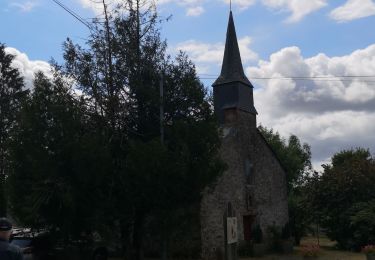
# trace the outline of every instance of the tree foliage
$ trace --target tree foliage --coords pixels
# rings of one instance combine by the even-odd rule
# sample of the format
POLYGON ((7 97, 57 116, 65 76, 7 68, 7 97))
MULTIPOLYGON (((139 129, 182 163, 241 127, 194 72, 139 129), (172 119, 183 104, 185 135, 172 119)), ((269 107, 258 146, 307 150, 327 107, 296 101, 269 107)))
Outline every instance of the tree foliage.
POLYGON ((29 101, 22 110, 21 125, 13 143, 14 173, 12 180, 12 208, 23 222, 35 226, 54 226, 69 234, 96 229, 101 225, 111 228, 119 228, 124 248, 131 246, 135 249, 132 259, 141 259, 145 226, 153 219, 153 223, 165 224, 159 215, 181 218, 183 210, 194 206, 199 202, 202 190, 213 181, 223 169, 218 152, 220 144, 219 133, 208 94, 196 75, 195 66, 183 52, 172 59, 166 54, 166 42, 160 39, 160 22, 154 4, 148 5, 152 1, 128 0, 123 2, 112 12, 103 0, 104 18, 94 21, 89 39, 84 47, 78 45, 68 38, 63 45, 65 62, 61 65, 53 64, 57 73, 51 81, 40 74, 36 77, 34 90, 29 101), (164 99, 160 99, 161 74, 163 78, 164 99), (71 91, 72 86, 80 91, 79 95, 71 91), (160 105, 165 110, 160 119, 160 105), (161 137, 161 125, 165 131, 161 137))
POLYGON ((371 221, 367 223, 366 215, 372 211, 372 204, 366 203, 375 199, 375 163, 369 151, 364 149, 358 148, 337 153, 332 158, 332 164, 327 165, 323 165, 325 171, 318 178, 318 184, 317 188, 311 197, 311 201, 320 214, 321 225, 327 229, 327 235, 338 242, 341 247, 349 249, 357 249, 367 243, 371 242, 374 238, 367 232, 373 228, 371 221), (363 229, 368 231, 362 233, 363 229))
POLYGON ((23 100, 27 94, 27 92, 24 88, 24 82, 18 70, 11 65, 15 57, 5 52, 5 45, 0 43, 0 217, 7 215, 7 203, 5 188, 6 190, 6 179, 9 174, 10 169, 9 164, 10 164, 9 149, 8 149, 11 136, 11 131, 16 127, 17 121, 17 116, 23 100))
POLYGON ((101 144, 86 119, 82 105, 74 96, 61 78, 55 78, 53 82, 40 73, 35 76, 34 89, 28 101, 22 108, 18 131, 14 133, 14 139, 12 143, 13 173, 10 177, 11 191, 11 209, 21 222, 28 226, 35 227, 51 227, 61 229, 67 235, 75 236, 77 232, 90 230, 98 209, 95 204, 101 194, 101 186, 105 179, 105 174, 108 169, 107 156, 105 147, 100 147, 101 144))
POLYGON ((281 137, 279 133, 265 127, 260 126, 259 129, 278 157, 286 171, 287 176, 289 216, 290 226, 293 235, 295 239, 296 244, 299 244, 301 239, 305 234, 312 221, 312 215, 309 207, 306 207, 306 198, 304 190, 305 180, 310 174, 312 169, 311 162, 311 155, 310 146, 306 143, 302 144, 297 136, 292 135, 286 140, 281 137))
POLYGON ((282 138, 278 132, 276 132, 272 129, 267 129, 266 127, 260 126, 259 129, 276 154, 285 169, 287 174, 287 178, 288 190, 289 192, 295 187, 299 186, 303 181, 305 175, 310 173, 312 169, 311 160, 311 153, 310 146, 306 143, 302 144, 297 136, 292 135, 286 140, 282 138))
POLYGON ((365 245, 374 244, 375 242, 375 199, 369 200, 371 201, 357 203, 352 206, 353 215, 350 218, 350 228, 354 231, 353 235, 354 239, 357 245, 361 245, 361 246, 365 245))

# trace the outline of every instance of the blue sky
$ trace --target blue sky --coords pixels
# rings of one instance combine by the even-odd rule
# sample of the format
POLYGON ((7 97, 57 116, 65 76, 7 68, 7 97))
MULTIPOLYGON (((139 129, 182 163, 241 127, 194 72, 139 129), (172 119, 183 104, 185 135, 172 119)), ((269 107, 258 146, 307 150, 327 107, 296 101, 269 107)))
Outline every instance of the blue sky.
MULTIPOLYGON (((339 22, 330 17, 330 13, 336 8, 345 4, 346 0, 326 1, 326 5, 294 22, 286 21, 293 13, 284 5, 273 8, 264 4, 259 1, 245 9, 238 6, 235 2, 246 2, 246 0, 233 0, 233 9, 238 37, 249 35, 252 39, 251 49, 258 53, 260 58, 266 59, 269 55, 287 46, 299 46, 305 56, 312 56, 322 52, 330 56, 344 55, 357 49, 364 48, 375 42, 375 33, 371 32, 375 22, 375 15, 344 22, 339 22)), ((8 45, 28 54, 31 59, 47 60, 51 57, 61 60, 61 44, 67 36, 79 43, 88 35, 88 30, 51 0, 2 0, 0 4, 0 21, 3 26, 0 27, 0 40, 8 45)), ((181 42, 193 39, 208 43, 224 42, 229 5, 223 1, 218 0, 204 1, 192 1, 196 3, 202 2, 205 11, 199 16, 186 16, 188 5, 182 5, 177 1, 170 1, 166 4, 159 4, 159 13, 167 18, 170 14, 174 17, 163 25, 163 35, 168 41, 170 45, 175 45, 181 42)), ((90 18, 96 15, 88 8, 84 8, 81 0, 63 0, 62 2, 84 18, 90 18)))
MULTIPOLYGON (((245 70, 249 78, 255 85, 255 104, 259 113, 259 123, 278 130, 285 137, 294 133, 312 146, 314 164, 317 168, 336 151, 361 146, 375 150, 375 84, 370 81, 375 79, 375 0, 233 0, 233 12, 245 70), (252 80, 253 77, 275 77, 306 76, 313 77, 358 76, 374 76, 366 81, 362 77, 347 81, 342 78, 333 78, 329 81, 267 80, 252 80)), ((89 32, 87 28, 76 20, 51 0, 1 0, 0 5, 0 41, 10 47, 8 51, 18 56, 16 64, 32 82, 33 73, 39 69, 46 72, 48 65, 42 61, 48 61, 52 57, 62 62, 62 44, 66 37, 72 38, 74 42, 83 44, 89 32)), ((229 8, 228 0, 158 0, 158 9, 162 17, 174 16, 162 25, 162 36, 168 40, 169 50, 172 54, 179 49, 185 50, 196 64, 200 77, 212 77, 220 72, 229 8)), ((89 0, 59 0, 84 18, 89 19, 100 14, 100 10, 89 0)), ((208 79, 203 81, 208 87, 214 79, 208 79)))

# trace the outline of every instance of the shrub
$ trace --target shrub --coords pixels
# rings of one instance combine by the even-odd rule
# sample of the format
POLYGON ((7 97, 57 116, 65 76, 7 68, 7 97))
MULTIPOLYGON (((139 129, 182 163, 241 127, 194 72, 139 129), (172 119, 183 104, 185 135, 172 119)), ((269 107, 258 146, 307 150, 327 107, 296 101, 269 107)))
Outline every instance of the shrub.
POLYGON ((241 257, 247 257, 252 256, 252 247, 251 243, 248 242, 248 241, 244 241, 240 243, 238 247, 238 255, 241 257))
POLYGON ((268 227, 267 230, 270 236, 270 239, 272 250, 276 252, 281 251, 280 244, 281 236, 281 232, 279 227, 274 224, 273 225, 268 227))
POLYGON ((260 244, 258 243, 262 243, 263 239, 263 233, 261 228, 260 225, 257 225, 253 228, 252 232, 254 240, 254 242, 260 244))
POLYGON ((283 228, 282 230, 281 237, 282 239, 286 240, 290 238, 291 236, 291 229, 289 223, 286 223, 283 228))
POLYGON ((366 254, 373 255, 375 255, 375 245, 366 245, 368 246, 364 246, 361 251, 366 254))

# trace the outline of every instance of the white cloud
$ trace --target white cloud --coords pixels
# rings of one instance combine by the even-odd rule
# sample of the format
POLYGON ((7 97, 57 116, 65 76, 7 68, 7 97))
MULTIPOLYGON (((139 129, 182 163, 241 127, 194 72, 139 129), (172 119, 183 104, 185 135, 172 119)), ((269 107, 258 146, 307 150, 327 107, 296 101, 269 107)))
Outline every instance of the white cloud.
POLYGON ((220 63, 222 54, 223 52, 223 45, 222 43, 218 43, 212 44, 200 42, 193 40, 188 40, 190 41, 183 42, 177 45, 176 50, 181 50, 188 53, 188 54, 193 61, 197 63, 205 62, 210 63, 220 63))
POLYGON ((192 7, 188 8, 186 12, 187 12, 186 15, 189 16, 198 16, 204 13, 205 10, 204 9, 202 6, 198 6, 196 7, 192 7))
POLYGON ((29 59, 27 55, 14 48, 9 47, 5 47, 5 52, 8 54, 14 55, 15 57, 13 61, 12 66, 18 69, 19 69, 20 73, 24 76, 25 82, 27 88, 31 88, 35 77, 35 73, 39 72, 39 71, 43 72, 46 76, 50 76, 51 74, 51 68, 48 62, 37 60, 33 61, 29 59))
MULTIPOLYGON (((103 15, 104 7, 102 1, 84 0, 79 0, 83 8, 91 9, 96 15, 103 15)), ((116 8, 117 5, 123 2, 122 0, 113 0, 111 1, 106 1, 107 9, 111 10, 112 9, 116 8)))
POLYGON ((22 12, 29 12, 33 10, 38 4, 36 1, 28 1, 24 2, 21 2, 23 3, 17 2, 11 3, 10 5, 17 8, 22 12))
MULTIPOLYGON (((237 0, 232 2, 232 6, 237 7, 241 11, 247 9, 258 2, 262 3, 266 6, 278 11, 286 11, 291 13, 290 17, 285 21, 290 22, 297 22, 307 15, 313 12, 318 10, 327 5, 327 0, 237 0)), ((197 16, 202 15, 205 11, 205 5, 213 0, 156 0, 157 5, 163 5, 167 4, 174 3, 186 9, 186 16, 197 16)), ((102 4, 99 2, 95 3, 95 1, 89 0, 79 0, 83 7, 93 9, 96 14, 101 14, 103 10, 102 4)), ((215 0, 213 1, 229 4, 231 0, 215 0)), ((115 4, 121 2, 121 0, 114 0, 110 3, 115 4)))
MULTIPOLYGON (((104 9, 103 2, 100 0, 79 0, 79 2, 83 8, 90 9, 95 13, 95 14, 100 16, 104 14, 104 9)), ((107 10, 113 10, 118 9, 119 4, 120 5, 124 5, 128 6, 130 4, 126 2, 128 1, 120 0, 107 0, 105 2, 107 10)), ((146 8, 150 6, 150 2, 148 1, 143 1, 145 2, 141 2, 140 7, 141 10, 146 8)), ((157 0, 156 2, 161 4, 165 4, 173 1, 175 0, 157 0)), ((133 4, 133 8, 136 8, 136 3, 134 0, 133 4)))
POLYGON ((375 3, 371 0, 348 0, 345 4, 335 9, 330 13, 330 17, 335 20, 339 22, 344 22, 370 16, 375 15, 375 3))
POLYGON ((280 100, 285 102, 285 104, 302 106, 298 109, 306 109, 310 111, 314 106, 317 111, 321 111, 327 109, 331 111, 333 104, 329 106, 321 104, 329 100, 333 102, 336 107, 341 109, 342 106, 349 107, 353 110, 359 110, 373 103, 375 109, 375 87, 373 82, 375 78, 350 78, 350 76, 372 76, 375 74, 375 45, 371 45, 365 49, 356 51, 348 55, 340 57, 329 57, 324 54, 320 54, 306 59, 302 56, 299 47, 290 47, 283 49, 276 53, 272 54, 269 61, 260 61, 258 67, 251 67, 246 69, 250 77, 289 77, 293 76, 304 77, 313 77, 315 76, 332 77, 328 79, 317 78, 313 81, 307 80, 272 80, 267 83, 262 81, 257 82, 263 86, 271 97, 275 92, 279 92, 287 86, 289 92, 282 91, 287 95, 287 100, 280 100), (349 77, 341 80, 336 78, 331 78, 334 76, 340 76, 349 77), (295 86, 292 90, 291 86, 295 86))
MULTIPOLYGON (((256 3, 256 0, 235 0, 237 1, 232 1, 232 5, 235 6, 237 6, 240 10, 244 10, 248 8, 256 3)), ((232 0, 223 0, 225 3, 230 4, 230 1, 232 0)))
POLYGON ((288 136, 295 133, 302 141, 311 144, 313 163, 316 168, 330 159, 333 154, 345 149, 357 148, 358 147, 369 148, 374 154, 375 148, 373 140, 375 139, 375 125, 372 123, 375 119, 375 111, 340 111, 338 112, 329 112, 321 114, 316 114, 312 115, 306 114, 290 113, 278 119, 274 118, 268 122, 262 115, 260 120, 263 125, 272 127, 280 132, 284 136, 288 136))
MULTIPOLYGON (((163 5, 173 3, 175 3, 182 7, 186 9, 186 15, 189 16, 198 16, 204 13, 205 11, 204 7, 202 5, 208 0, 155 0, 156 5, 163 5)), ((79 0, 79 1, 84 8, 92 9, 97 15, 99 15, 103 14, 103 4, 101 1, 85 0, 79 0)), ((124 2, 123 0, 113 0, 111 1, 107 1, 106 4, 108 9, 112 9, 117 7, 117 5, 124 2)), ((146 8, 151 2, 147 2, 142 3, 141 8, 146 8)))
POLYGON ((369 148, 375 153, 375 123, 375 95, 375 44, 345 56, 337 57, 329 57, 325 54, 321 54, 308 58, 303 57, 298 47, 291 47, 285 48, 271 55, 269 61, 260 61, 257 67, 248 67, 246 71, 251 81, 256 84, 255 97, 255 105, 259 113, 259 122, 264 125, 275 129, 285 136, 295 134, 312 146, 314 165, 318 165, 340 150, 354 148, 359 146, 369 148), (288 80, 284 79, 270 80, 252 80, 252 78, 267 77, 277 78, 296 77, 324 77, 313 80, 288 80), (354 79, 350 77, 337 79, 332 76, 361 76, 374 76, 354 79))
MULTIPOLYGON (((180 43, 174 48, 174 52, 181 50, 187 53, 192 60, 197 64, 198 73, 207 73, 212 65, 216 66, 220 66, 222 62, 225 44, 223 43, 206 43, 193 40, 191 40, 184 42, 180 43), (203 67, 205 69, 199 69, 203 67)), ((245 64, 258 58, 258 55, 250 48, 252 41, 251 37, 247 36, 239 39, 238 42, 240 50, 243 63, 245 64)))
POLYGON ((302 141, 310 144, 312 149, 313 166, 316 170, 320 170, 320 165, 328 162, 332 155, 342 150, 360 147, 366 148, 370 148, 373 153, 375 152, 374 140, 375 136, 375 125, 372 123, 375 119, 375 111, 342 111, 311 115, 307 114, 289 113, 278 119, 274 118, 268 121, 264 119, 260 111, 261 116, 260 121, 266 126, 272 127, 280 132, 284 136, 288 136, 295 133, 302 141))
POLYGON ((202 15, 205 11, 205 9, 203 6, 203 4, 208 0, 158 0, 157 3, 158 4, 160 5, 172 2, 174 2, 186 9, 186 15, 189 16, 198 16, 202 15))
POLYGON ((102 10, 101 5, 90 0, 79 0, 81 4, 84 8, 88 8, 91 9, 96 13, 97 13, 99 9, 100 11, 102 10))
POLYGON ((309 14, 322 8, 327 5, 327 0, 262 0, 262 3, 270 8, 278 10, 291 12, 291 16, 288 17, 286 21, 291 23, 300 21, 302 18, 309 14))
MULTIPOLYGON (((301 50, 297 46, 285 48, 271 55, 269 60, 260 60, 257 66, 246 67, 246 73, 255 86, 255 105, 259 113, 259 122, 268 127, 272 127, 286 137, 291 134, 295 134, 311 145, 313 154, 313 164, 318 170, 321 163, 325 163, 334 153, 341 150, 359 147, 369 148, 375 153, 375 123, 375 94, 375 44, 363 49, 357 50, 347 55, 338 57, 332 57, 322 54, 307 58, 303 57, 301 50), (289 77, 297 77, 317 77, 313 80, 285 79, 289 77), (256 80, 253 78, 271 78, 279 78, 278 80, 256 80), (349 76, 374 76, 354 78, 349 76), (334 76, 344 76, 339 78, 334 76)), ((224 43, 207 43, 191 40, 177 45, 175 49, 181 49, 187 52, 192 59, 197 65, 198 73, 205 74, 212 73, 214 67, 218 70, 221 66, 224 48, 224 43)), ((251 49, 251 37, 244 37, 239 40, 242 57, 244 64, 248 63, 257 59, 257 55, 251 49)))

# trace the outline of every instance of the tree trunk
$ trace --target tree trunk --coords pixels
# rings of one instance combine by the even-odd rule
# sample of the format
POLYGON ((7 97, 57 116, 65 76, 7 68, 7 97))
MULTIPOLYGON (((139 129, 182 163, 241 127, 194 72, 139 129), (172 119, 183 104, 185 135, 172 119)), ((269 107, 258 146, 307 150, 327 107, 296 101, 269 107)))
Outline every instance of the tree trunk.
POLYGON ((167 260, 168 258, 168 245, 167 245, 168 243, 166 238, 164 237, 162 240, 162 250, 161 259, 163 260, 167 260))
POLYGON ((134 259, 137 260, 143 260, 144 258, 143 245, 144 222, 145 220, 145 214, 140 212, 139 212, 135 215, 136 217, 134 225, 134 235, 133 233, 134 238, 133 240, 134 244, 134 248, 135 254, 134 259))
POLYGON ((131 240, 129 237, 130 230, 128 225, 120 221, 120 227, 121 245, 121 255, 126 259, 131 259, 131 246, 130 242, 131 240))
POLYGON ((162 223, 164 224, 164 229, 162 231, 161 251, 161 260, 166 260, 168 259, 169 237, 169 233, 166 226, 166 223, 162 223))
POLYGON ((294 240, 295 238, 295 245, 298 246, 300 245, 301 237, 296 235, 295 234, 294 240))

